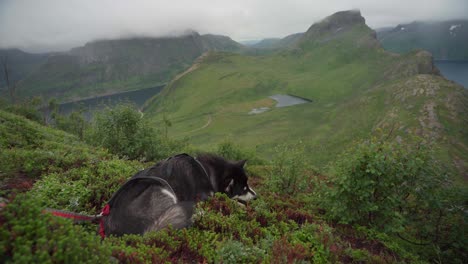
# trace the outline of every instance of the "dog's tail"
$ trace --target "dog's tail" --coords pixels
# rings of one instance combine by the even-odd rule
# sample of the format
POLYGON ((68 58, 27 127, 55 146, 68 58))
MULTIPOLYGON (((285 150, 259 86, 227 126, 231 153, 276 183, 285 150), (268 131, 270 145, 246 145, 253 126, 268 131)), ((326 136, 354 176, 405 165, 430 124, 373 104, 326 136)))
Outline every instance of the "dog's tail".
POLYGON ((164 228, 170 225, 171 226, 176 229, 178 229, 190 226, 192 223, 192 217, 194 210, 195 202, 181 202, 174 204, 170 207, 150 226, 147 228, 146 232, 159 230, 164 228))

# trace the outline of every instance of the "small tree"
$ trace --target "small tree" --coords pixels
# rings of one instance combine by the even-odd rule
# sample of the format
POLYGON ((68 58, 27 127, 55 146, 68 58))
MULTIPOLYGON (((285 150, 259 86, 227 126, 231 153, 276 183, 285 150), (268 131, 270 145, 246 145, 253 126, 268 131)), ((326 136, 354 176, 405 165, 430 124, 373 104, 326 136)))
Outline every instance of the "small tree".
POLYGON ((307 173, 311 173, 311 167, 306 160, 304 148, 301 141, 300 143, 289 145, 280 145, 276 147, 274 156, 271 162, 271 166, 269 184, 271 189, 277 192, 292 195, 304 190, 307 185, 307 173))
POLYGON ((121 156, 125 156, 131 159, 136 159, 157 160, 179 152, 186 146, 185 142, 181 141, 172 140, 162 135, 160 131, 143 119, 140 112, 132 105, 122 104, 112 108, 108 108, 101 112, 96 114, 94 121, 90 130, 90 137, 88 141, 95 145, 103 146, 113 153, 121 156))
POLYGON ((97 144, 107 148, 113 153, 127 156, 134 159, 137 155, 137 136, 141 123, 140 121, 141 117, 140 113, 132 107, 128 105, 120 105, 114 108, 108 108, 101 112, 95 115, 93 141, 97 144))
POLYGON ((408 214, 425 211, 429 208, 437 211, 441 204, 436 202, 439 197, 439 192, 447 181, 447 175, 433 158, 430 151, 422 144, 402 144, 373 140, 359 144, 354 148, 344 153, 332 166, 333 174, 326 186, 322 206, 327 209, 330 216, 344 223, 355 223, 375 227, 387 231, 402 231, 409 219, 408 214))
POLYGON ((16 103, 16 82, 12 84, 10 84, 10 78, 8 62, 8 59, 5 55, 2 59, 2 63, 4 71, 5 80, 7 88, 9 91, 10 97, 11 99, 11 103, 14 104, 16 103))

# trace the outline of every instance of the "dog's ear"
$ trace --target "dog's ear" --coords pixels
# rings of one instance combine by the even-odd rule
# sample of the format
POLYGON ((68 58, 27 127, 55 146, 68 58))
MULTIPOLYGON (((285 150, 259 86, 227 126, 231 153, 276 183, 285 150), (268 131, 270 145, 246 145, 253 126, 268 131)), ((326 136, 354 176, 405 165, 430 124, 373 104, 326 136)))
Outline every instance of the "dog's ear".
POLYGON ((248 160, 241 160, 239 161, 238 162, 237 160, 236 165, 240 167, 244 167, 247 161, 248 160))

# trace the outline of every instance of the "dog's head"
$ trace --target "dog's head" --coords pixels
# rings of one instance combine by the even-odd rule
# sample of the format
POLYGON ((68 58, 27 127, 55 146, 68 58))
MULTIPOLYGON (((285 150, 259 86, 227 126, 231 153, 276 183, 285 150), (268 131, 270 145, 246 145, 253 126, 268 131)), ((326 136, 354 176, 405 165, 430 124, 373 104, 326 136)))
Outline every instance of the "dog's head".
POLYGON ((241 202, 246 202, 256 198, 256 194, 254 190, 248 185, 248 178, 245 172, 244 167, 247 160, 241 160, 243 161, 231 162, 230 167, 225 173, 223 183, 223 189, 226 194, 231 198, 237 200, 241 202))

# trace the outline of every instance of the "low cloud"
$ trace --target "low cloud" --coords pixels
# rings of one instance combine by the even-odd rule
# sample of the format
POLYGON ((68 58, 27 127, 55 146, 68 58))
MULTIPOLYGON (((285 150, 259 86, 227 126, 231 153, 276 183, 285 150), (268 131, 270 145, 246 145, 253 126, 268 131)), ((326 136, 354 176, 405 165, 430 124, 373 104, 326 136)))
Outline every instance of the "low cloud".
POLYGON ((322 1, 294 0, 287 1, 277 0, 239 0, 235 1, 217 0, 180 0, 176 1, 144 0, 125 1, 121 0, 40 0, 0 0, 0 48, 15 47, 32 52, 63 51, 97 39, 109 39, 132 36, 156 36, 175 35, 190 29, 200 32, 227 35, 236 40, 259 39, 269 37, 280 37, 293 33, 305 31, 312 24, 337 11, 352 9, 360 9, 369 26, 374 28, 395 25, 416 20, 442 20, 468 18, 468 0, 407 0, 385 1, 363 0, 326 0, 322 1))

